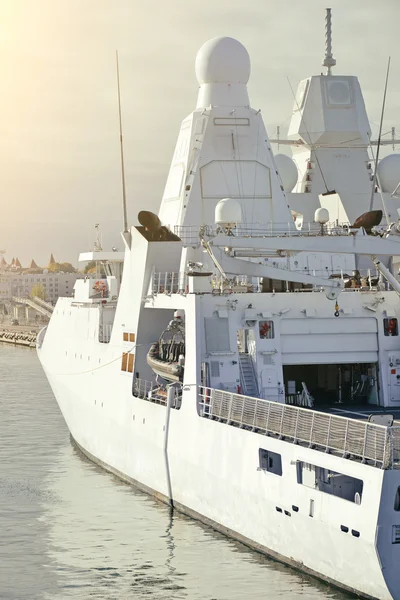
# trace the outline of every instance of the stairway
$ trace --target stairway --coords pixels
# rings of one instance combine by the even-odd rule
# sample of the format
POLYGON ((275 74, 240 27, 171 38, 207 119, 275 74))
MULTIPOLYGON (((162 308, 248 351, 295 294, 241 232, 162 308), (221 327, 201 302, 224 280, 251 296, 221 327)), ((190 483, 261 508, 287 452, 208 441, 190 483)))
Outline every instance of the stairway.
POLYGON ((239 353, 240 374, 241 380, 242 394, 249 396, 258 397, 258 388, 256 380, 252 361, 250 357, 247 353, 239 353))

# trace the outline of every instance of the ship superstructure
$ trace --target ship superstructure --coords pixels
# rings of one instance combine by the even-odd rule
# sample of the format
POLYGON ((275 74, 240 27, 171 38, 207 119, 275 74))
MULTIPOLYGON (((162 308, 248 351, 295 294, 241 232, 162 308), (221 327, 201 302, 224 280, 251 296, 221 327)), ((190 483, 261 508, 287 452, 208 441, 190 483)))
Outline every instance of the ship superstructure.
MULTIPOLYGON (((196 60, 196 72, 200 87, 196 110, 183 121, 158 217, 138 206, 139 225, 124 232, 125 254, 96 252, 81 257, 104 264, 106 277, 76 281, 74 298, 59 299, 48 327, 38 337, 38 354, 72 436, 84 453, 101 465, 183 511, 256 548, 345 589, 370 598, 400 599, 400 431, 395 419, 400 402, 399 284, 390 269, 390 258, 400 253, 399 222, 380 227, 382 213, 368 211, 356 222, 342 224, 330 218, 329 208, 319 205, 309 221, 300 223, 285 189, 259 111, 251 107, 246 86, 251 71, 247 50, 233 38, 214 38, 201 47, 196 60)), ((330 200, 341 203, 341 195, 335 190, 330 200)))

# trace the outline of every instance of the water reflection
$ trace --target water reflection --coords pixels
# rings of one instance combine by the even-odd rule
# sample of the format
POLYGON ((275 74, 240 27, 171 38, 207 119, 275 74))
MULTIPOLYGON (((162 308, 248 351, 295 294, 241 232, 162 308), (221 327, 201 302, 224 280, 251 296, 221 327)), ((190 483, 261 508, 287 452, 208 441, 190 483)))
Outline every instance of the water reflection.
POLYGON ((2 533, 2 546, 0 550, 0 599, 94 599, 211 600, 265 600, 278 598, 327 599, 346 600, 350 597, 228 539, 211 529, 176 512, 152 498, 119 481, 85 459, 70 442, 68 433, 34 354, 24 349, 13 349, 0 347, 0 375, 2 388, 0 430, 0 526, 2 533))

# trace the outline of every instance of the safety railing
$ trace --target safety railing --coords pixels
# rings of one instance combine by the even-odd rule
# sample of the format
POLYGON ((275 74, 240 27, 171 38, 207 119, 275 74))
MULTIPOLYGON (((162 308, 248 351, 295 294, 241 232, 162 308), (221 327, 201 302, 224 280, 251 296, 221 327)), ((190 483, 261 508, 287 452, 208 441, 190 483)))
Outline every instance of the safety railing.
MULTIPOLYGON (((134 377, 132 391, 133 396, 158 404, 167 406, 167 390, 150 381, 134 377)), ((175 392, 172 408, 179 409, 181 405, 182 395, 182 390, 181 386, 172 386, 175 392)))
POLYGON ((234 237, 275 237, 279 236, 286 237, 311 237, 325 235, 344 236, 348 236, 351 232, 358 231, 351 228, 350 224, 346 223, 340 224, 333 222, 322 225, 314 222, 303 223, 301 228, 297 228, 294 221, 282 223, 269 222, 265 224, 253 223, 239 224, 234 227, 224 228, 217 225, 195 226, 174 226, 174 233, 182 239, 183 244, 194 247, 200 244, 200 236, 211 237, 220 234, 228 234, 234 237))
POLYGON ((187 276, 185 273, 175 272, 167 272, 163 273, 153 273, 152 277, 151 290, 154 295, 165 293, 163 294, 171 294, 184 293, 187 288, 187 276))
POLYGON ((387 427, 365 421, 356 420, 308 409, 296 407, 210 388, 199 387, 199 403, 201 416, 218 420, 231 425, 246 428, 265 435, 274 435, 289 442, 305 445, 313 449, 334 454, 367 463, 379 468, 388 469, 400 468, 400 427, 387 427))

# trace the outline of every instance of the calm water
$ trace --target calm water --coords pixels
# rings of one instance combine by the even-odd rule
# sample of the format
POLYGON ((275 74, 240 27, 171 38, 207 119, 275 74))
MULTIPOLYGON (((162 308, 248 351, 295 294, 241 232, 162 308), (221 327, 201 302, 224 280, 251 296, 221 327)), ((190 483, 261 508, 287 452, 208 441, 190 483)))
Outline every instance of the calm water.
POLYGON ((0 598, 8 600, 21 599, 118 599, 253 600, 287 598, 347 600, 351 597, 264 557, 196 522, 176 513, 172 516, 166 506, 122 483, 89 462, 71 445, 68 432, 33 350, 0 345, 0 598))

